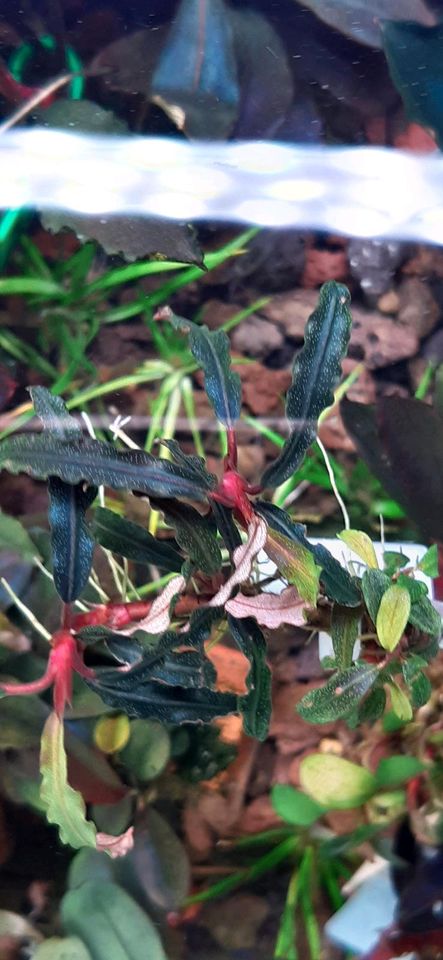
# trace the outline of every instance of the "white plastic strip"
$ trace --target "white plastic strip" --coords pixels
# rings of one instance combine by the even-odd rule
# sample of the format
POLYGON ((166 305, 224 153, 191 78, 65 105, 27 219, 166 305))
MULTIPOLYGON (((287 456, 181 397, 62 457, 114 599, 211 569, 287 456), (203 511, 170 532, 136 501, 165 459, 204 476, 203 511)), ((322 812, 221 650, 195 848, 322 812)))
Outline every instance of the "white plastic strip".
POLYGON ((359 237, 381 237, 443 243, 443 156, 439 153, 423 156, 377 147, 325 147, 281 144, 262 141, 230 143, 185 142, 174 138, 100 137, 33 127, 12 130, 0 136, 0 208, 27 206, 68 210, 89 214, 135 214, 183 220, 207 220, 328 231, 359 237))

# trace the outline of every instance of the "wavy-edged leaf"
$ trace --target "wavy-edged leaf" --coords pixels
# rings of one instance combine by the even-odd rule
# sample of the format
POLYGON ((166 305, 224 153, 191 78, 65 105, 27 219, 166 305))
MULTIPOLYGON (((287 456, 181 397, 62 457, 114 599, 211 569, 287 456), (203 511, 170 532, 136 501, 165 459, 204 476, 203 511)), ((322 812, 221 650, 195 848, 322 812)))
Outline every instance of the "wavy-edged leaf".
POLYGON ((142 526, 121 516, 113 511, 103 507, 96 507, 92 531, 97 542, 106 549, 135 562, 148 565, 152 564, 168 572, 178 572, 181 568, 183 559, 171 543, 165 540, 160 540, 154 537, 142 526))
POLYGON ((213 500, 211 505, 213 514, 220 534, 231 556, 235 550, 242 542, 240 532, 233 519, 233 511, 221 504, 213 500))
POLYGON ((39 434, 12 436, 4 440, 0 446, 0 467, 12 473, 24 472, 37 479, 46 479, 50 476, 55 476, 67 483, 76 484, 82 481, 94 485, 104 485, 112 488, 133 490, 149 495, 167 498, 182 497, 204 502, 209 487, 207 480, 202 478, 199 485, 193 472, 163 459, 158 459, 140 450, 119 450, 110 444, 85 437, 78 441, 63 442, 59 439, 39 434))
POLYGON ((217 593, 211 600, 209 606, 218 607, 223 606, 229 598, 235 586, 245 582, 250 576, 253 564, 257 554, 264 548, 267 537, 267 530, 265 522, 259 516, 253 515, 248 527, 248 541, 235 549, 232 560, 235 568, 229 579, 220 587, 217 593))
POLYGON ((173 500, 169 501, 155 500, 153 505, 163 513, 166 524, 174 528, 178 544, 196 567, 205 573, 212 575, 220 569, 222 564, 222 556, 217 540, 217 530, 211 512, 207 515, 202 515, 196 510, 189 506, 173 500))
POLYGON ((181 575, 177 575, 169 581, 154 601, 150 610, 146 617, 139 621, 137 626, 133 630, 129 629, 129 633, 139 630, 145 630, 150 634, 158 634, 162 633, 168 629, 170 625, 173 608, 179 596, 183 591, 186 585, 185 578, 181 575))
POLYGON ((43 425, 45 430, 62 440, 76 440, 81 438, 82 434, 82 430, 81 426, 77 421, 68 411, 63 399, 57 395, 51 393, 47 388, 40 386, 33 386, 29 390, 35 412, 43 425))
POLYGON ((42 777, 41 796, 46 808, 46 815, 49 822, 58 826, 61 841, 77 849, 86 846, 96 848, 96 829, 94 824, 86 819, 86 809, 82 796, 69 785, 67 778, 67 761, 64 746, 63 720, 53 711, 47 720, 42 734, 40 764, 42 777))
POLYGON ((353 650, 359 633, 360 621, 360 612, 354 608, 347 608, 334 604, 331 621, 331 636, 335 660, 339 669, 346 669, 351 666, 353 659, 353 650))
POLYGON ((204 373, 204 384, 207 395, 214 409, 217 419, 229 429, 233 428, 240 415, 241 405, 241 383, 239 375, 231 370, 230 346, 229 339, 224 331, 211 331, 204 325, 200 326, 183 318, 171 314, 171 321, 176 329, 189 334, 189 345, 194 358, 204 373))
POLYGON ((343 671, 339 671, 322 687, 311 691, 302 698, 297 707, 297 711, 304 720, 313 723, 325 723, 348 716, 376 682, 378 675, 378 666, 371 664, 360 662, 343 671))
POLYGON ((378 569, 378 562, 373 544, 369 536, 362 531, 350 529, 346 529, 337 535, 348 547, 354 553, 370 568, 378 569))
POLYGON ((271 673, 266 662, 266 642, 262 632, 255 621, 251 618, 239 620, 228 614, 228 627, 235 642, 250 664, 250 669, 247 678, 248 693, 243 697, 239 697, 238 702, 239 710, 243 718, 244 729, 246 734, 262 741, 266 739, 268 731, 271 713, 271 673))
POLYGON ((423 596, 416 602, 412 603, 409 616, 409 622, 422 632, 434 638, 440 638, 442 631, 442 619, 438 611, 437 611, 428 597, 423 596))
POLYGON ((330 809, 347 809, 360 806, 371 797, 377 788, 377 781, 373 774, 365 768, 337 755, 324 753, 314 753, 302 759, 300 766, 300 782, 304 790, 317 802, 330 809))
POLYGON ((92 486, 85 489, 83 484, 71 485, 55 477, 50 477, 48 483, 50 503, 48 516, 51 529, 51 539, 54 581, 57 591, 64 602, 69 603, 77 599, 86 585, 89 577, 93 561, 94 541, 87 523, 85 515, 97 495, 97 488, 92 486))
POLYGON ((179 466, 185 468, 187 472, 193 474, 198 484, 202 482, 210 489, 215 487, 218 481, 216 475, 208 472, 204 459, 195 455, 185 453, 176 439, 160 439, 160 444, 168 449, 171 455, 171 459, 179 466))
POLYGON ((267 555, 276 565, 278 570, 290 584, 294 584, 301 598, 314 607, 316 606, 319 592, 319 580, 320 568, 316 565, 313 553, 300 544, 273 530, 269 530, 264 549, 267 555))
POLYGON ((350 295, 346 286, 329 280, 320 290, 318 307, 309 318, 306 325, 304 346, 295 358, 293 366, 293 381, 287 395, 286 414, 291 427, 291 434, 278 458, 264 472, 261 483, 266 487, 275 487, 289 478, 299 467, 308 449, 315 440, 317 429, 317 421, 320 413, 334 402, 334 390, 338 383, 341 373, 341 362, 346 354, 351 328, 351 315, 349 309, 350 295))
POLYGON ((409 592, 403 587, 393 583, 382 596, 377 615, 376 624, 377 635, 382 648, 391 652, 396 648, 402 637, 409 619, 411 604, 409 592))
POLYGON ((94 681, 87 681, 107 705, 115 709, 124 711, 131 717, 148 718, 169 724, 177 724, 197 722, 210 724, 215 718, 238 712, 237 696, 215 692, 209 689, 197 689, 169 686, 159 682, 134 682, 131 689, 121 689, 118 677, 114 678, 114 682, 105 685, 99 677, 94 681))
POLYGON ((251 596, 240 593, 226 603, 225 610, 234 617, 238 619, 243 619, 247 617, 253 617, 257 623, 270 629, 275 629, 283 624, 291 624, 295 626, 302 626, 306 624, 304 613, 306 602, 301 599, 297 591, 293 586, 289 586, 279 594, 264 592, 251 596))
POLYGON ((357 585, 349 573, 323 545, 314 545, 306 538, 304 525, 292 521, 286 512, 275 505, 265 501, 256 501, 254 505, 255 509, 266 521, 271 528, 297 543, 301 544, 313 554, 316 564, 321 568, 320 579, 329 598, 345 606, 358 606, 361 602, 361 595, 357 585))

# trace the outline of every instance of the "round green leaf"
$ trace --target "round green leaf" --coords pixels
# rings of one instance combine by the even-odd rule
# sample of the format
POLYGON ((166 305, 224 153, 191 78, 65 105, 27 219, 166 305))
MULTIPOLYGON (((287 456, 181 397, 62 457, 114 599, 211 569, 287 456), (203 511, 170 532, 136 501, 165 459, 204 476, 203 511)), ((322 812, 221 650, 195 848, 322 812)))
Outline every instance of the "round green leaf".
POLYGON ((76 937, 58 938, 60 937, 51 937, 39 946, 33 956, 33 960, 91 960, 91 955, 82 940, 76 937))
POLYGON ((394 788, 403 784, 420 774, 425 768, 423 764, 417 759, 411 756, 395 755, 381 760, 375 773, 378 788, 389 789, 394 788))
POLYGON ((131 721, 129 740, 120 755, 120 760, 128 771, 140 782, 146 782, 155 778, 162 772, 169 760, 170 754, 170 740, 169 733, 163 725, 154 721, 139 719, 131 721))
POLYGON ((300 827, 307 827, 312 825, 324 812, 324 808, 317 803, 313 798, 289 785, 277 784, 272 788, 271 797, 272 804, 276 813, 289 824, 300 827))
POLYGON ((376 619, 376 628, 379 641, 382 647, 388 651, 393 651, 397 646, 408 622, 411 606, 410 594, 405 588, 394 584, 388 588, 382 597, 376 619))
POLYGON ((300 781, 303 788, 316 802, 329 809, 347 809, 359 806, 365 802, 374 792, 377 786, 375 776, 365 768, 332 754, 316 753, 304 758, 300 765, 300 781))

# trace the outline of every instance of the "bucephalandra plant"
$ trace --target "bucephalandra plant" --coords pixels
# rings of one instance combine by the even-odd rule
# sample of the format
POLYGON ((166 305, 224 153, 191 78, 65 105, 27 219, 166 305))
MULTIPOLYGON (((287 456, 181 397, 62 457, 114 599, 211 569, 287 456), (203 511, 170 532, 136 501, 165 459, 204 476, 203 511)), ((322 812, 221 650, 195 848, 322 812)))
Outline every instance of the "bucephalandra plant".
MULTIPOLYGON (((350 297, 345 286, 330 281, 320 289, 318 306, 307 322, 304 347, 296 356, 286 407, 291 432, 277 459, 266 470, 259 485, 251 487, 238 470, 236 428, 241 408, 241 382, 231 367, 227 334, 160 311, 187 340, 194 359, 203 371, 206 392, 226 436, 227 453, 220 478, 208 471, 204 459, 186 454, 175 440, 164 440, 170 459, 89 437, 59 399, 43 387, 31 388, 32 401, 44 429, 8 437, 0 445, 0 466, 13 473, 24 472, 48 483, 53 579, 62 604, 59 629, 52 635, 46 671, 40 679, 25 684, 5 676, 0 687, 6 695, 37 694, 53 686, 54 709, 46 723, 42 740, 42 798, 50 821, 58 824, 62 841, 76 847, 95 846, 117 856, 131 845, 131 829, 117 838, 101 834, 86 817, 83 799, 68 783, 63 735, 63 717, 66 704, 71 702, 73 674, 77 674, 112 711, 171 724, 211 721, 229 713, 240 712, 246 734, 265 739, 271 710, 271 675, 266 660, 266 642, 262 627, 272 629, 284 623, 329 630, 333 644, 332 679, 302 700, 298 710, 309 722, 322 723, 341 716, 354 722, 374 720, 384 712, 387 690, 392 708, 404 721, 412 717, 412 707, 426 702, 431 688, 423 670, 436 647, 441 623, 421 583, 414 578, 415 568, 401 555, 385 553, 384 570, 379 568, 370 539, 357 531, 346 530, 341 536, 360 561, 343 566, 322 546, 310 544, 303 526, 294 522, 286 512, 260 496, 268 489, 276 488, 296 472, 315 437, 319 414, 332 404, 351 330, 350 297), (74 607, 91 577, 95 543, 130 561, 152 565, 170 578, 155 600, 105 602, 78 613, 74 607), (133 492, 149 499, 151 508, 160 511, 175 537, 163 540, 104 506, 95 507, 92 525, 87 519, 100 487, 133 492), (206 653, 206 643, 227 630, 250 664, 245 696, 219 692, 214 668, 206 653), (264 592, 256 575, 257 556, 263 550, 287 585, 279 595, 264 592), (357 661, 353 659, 356 641, 361 645, 357 661)), ((419 566, 434 574, 435 559, 433 547, 419 566)))

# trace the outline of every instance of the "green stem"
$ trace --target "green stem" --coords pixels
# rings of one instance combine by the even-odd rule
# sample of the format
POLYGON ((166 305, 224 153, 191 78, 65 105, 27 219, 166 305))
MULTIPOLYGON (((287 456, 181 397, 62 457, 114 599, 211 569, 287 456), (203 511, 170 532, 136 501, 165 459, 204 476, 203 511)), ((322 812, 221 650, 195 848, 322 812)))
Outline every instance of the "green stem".
POLYGON ((272 870, 283 861, 295 853, 297 846, 297 838, 289 837, 271 851, 262 857, 253 865, 243 869, 186 899, 184 906, 195 903, 208 901, 227 894, 245 884, 253 881, 272 870))
POLYGON ((298 956, 296 941, 296 911, 300 890, 299 873, 297 867, 293 872, 289 884, 286 899, 279 927, 274 953, 275 960, 297 960, 298 956))
POLYGON ((307 847, 304 854, 300 867, 299 882, 300 880, 300 900, 306 934, 309 950, 310 960, 320 960, 321 952, 321 941, 319 927, 314 910, 312 898, 312 889, 313 885, 315 861, 314 860, 314 851, 312 847, 307 847))

